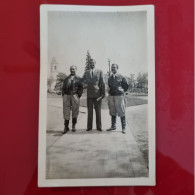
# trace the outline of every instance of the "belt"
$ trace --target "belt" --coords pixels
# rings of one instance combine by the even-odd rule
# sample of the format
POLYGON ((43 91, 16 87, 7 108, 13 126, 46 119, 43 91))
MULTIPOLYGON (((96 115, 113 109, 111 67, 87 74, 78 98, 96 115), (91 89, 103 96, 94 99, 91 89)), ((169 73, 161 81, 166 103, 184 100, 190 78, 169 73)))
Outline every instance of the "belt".
POLYGON ((124 93, 109 93, 110 96, 124 96, 124 93))
POLYGON ((72 92, 68 93, 66 91, 65 95, 73 95, 78 94, 76 92, 72 92))

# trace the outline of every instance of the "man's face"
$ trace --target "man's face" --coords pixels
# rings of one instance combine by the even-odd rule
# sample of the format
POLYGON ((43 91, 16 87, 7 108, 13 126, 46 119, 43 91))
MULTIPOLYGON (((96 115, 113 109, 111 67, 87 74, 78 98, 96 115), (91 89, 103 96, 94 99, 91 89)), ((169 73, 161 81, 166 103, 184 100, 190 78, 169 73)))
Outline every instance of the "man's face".
POLYGON ((113 64, 111 67, 111 70, 113 74, 116 74, 118 70, 117 65, 113 64))
POLYGON ((75 67, 71 67, 70 70, 71 75, 75 75, 76 73, 76 68, 75 67))
POLYGON ((90 65, 90 68, 93 69, 95 68, 95 63, 92 61, 90 65))

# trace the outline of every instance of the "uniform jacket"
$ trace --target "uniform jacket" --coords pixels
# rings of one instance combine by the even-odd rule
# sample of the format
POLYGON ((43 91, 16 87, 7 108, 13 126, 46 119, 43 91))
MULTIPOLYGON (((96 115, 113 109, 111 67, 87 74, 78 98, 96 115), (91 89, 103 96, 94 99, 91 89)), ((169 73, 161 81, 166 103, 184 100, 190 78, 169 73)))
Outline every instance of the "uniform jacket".
POLYGON ((83 83, 84 81, 87 85, 87 98, 99 98, 100 96, 104 97, 105 95, 105 84, 104 80, 103 73, 101 70, 95 69, 93 77, 91 76, 90 71, 86 71, 83 76, 83 83))
POLYGON ((116 74, 114 79, 113 75, 110 76, 108 80, 109 91, 109 95, 115 96, 119 95, 123 95, 128 89, 128 85, 126 79, 121 75, 117 73, 116 74))
POLYGON ((69 76, 65 78, 63 83, 62 90, 62 97, 65 93, 67 95, 76 94, 80 97, 81 97, 83 90, 83 86, 81 80, 81 78, 76 75, 75 76, 73 80, 71 82, 71 75, 69 75, 69 76))

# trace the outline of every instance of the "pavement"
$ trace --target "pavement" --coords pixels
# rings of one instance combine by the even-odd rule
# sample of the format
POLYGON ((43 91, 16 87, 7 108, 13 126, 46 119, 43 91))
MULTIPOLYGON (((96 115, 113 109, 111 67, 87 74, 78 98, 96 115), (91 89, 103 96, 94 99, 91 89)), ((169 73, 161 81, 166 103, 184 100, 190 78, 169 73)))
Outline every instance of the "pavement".
MULTIPOLYGON (((141 151, 131 131, 131 121, 127 121, 126 134, 122 134, 120 118, 117 118, 117 130, 110 132, 105 130, 110 127, 111 120, 107 109, 102 110, 102 121, 103 131, 101 132, 96 130, 95 119, 95 114, 94 112, 93 131, 86 131, 87 115, 87 109, 81 106, 77 126, 77 131, 75 132, 70 131, 66 134, 62 135, 63 127, 62 105, 61 100, 48 100, 47 139, 46 171, 46 179, 74 179, 85 178, 119 178, 148 177, 148 170, 147 163, 144 158, 144 155, 141 151)), ((141 105, 139 106, 127 107, 127 112, 133 112, 140 109, 140 113, 148 105, 141 105)))

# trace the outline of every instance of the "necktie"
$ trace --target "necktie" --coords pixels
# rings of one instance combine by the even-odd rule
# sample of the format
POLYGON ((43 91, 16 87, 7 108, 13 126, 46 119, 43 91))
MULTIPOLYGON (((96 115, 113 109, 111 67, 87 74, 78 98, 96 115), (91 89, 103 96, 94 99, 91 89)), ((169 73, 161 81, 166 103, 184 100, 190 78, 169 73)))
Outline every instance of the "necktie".
POLYGON ((93 77, 93 69, 92 71, 92 79, 93 77))

